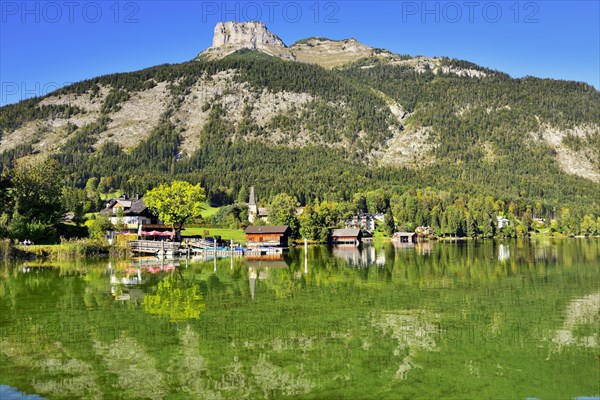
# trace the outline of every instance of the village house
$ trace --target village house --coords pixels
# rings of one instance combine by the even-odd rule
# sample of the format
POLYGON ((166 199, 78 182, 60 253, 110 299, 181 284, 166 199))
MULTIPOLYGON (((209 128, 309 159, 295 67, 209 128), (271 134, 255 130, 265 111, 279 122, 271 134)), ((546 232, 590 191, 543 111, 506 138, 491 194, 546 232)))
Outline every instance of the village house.
POLYGON ((105 208, 99 214, 106 217, 110 220, 111 224, 116 225, 120 223, 124 224, 127 229, 132 230, 137 230, 141 224, 145 227, 152 225, 159 225, 160 222, 156 216, 148 209, 140 195, 138 195, 134 198, 129 198, 126 194, 121 197, 112 199, 107 202, 105 208))
POLYGON ((506 218, 502 216, 497 216, 497 223, 498 229, 502 229, 504 227, 509 225, 510 223, 510 221, 506 218))
POLYGON ((433 236, 434 233, 432 228, 428 226, 420 226, 415 229, 415 233, 416 233, 418 237, 425 238, 429 238, 427 237, 433 236))
POLYGON ((376 220, 383 223, 385 219, 384 214, 375 214, 363 213, 361 214, 355 215, 345 221, 345 228, 350 229, 358 229, 365 230, 371 232, 375 230, 376 226, 376 220))
POLYGON ((331 244, 347 244, 360 245, 362 238, 362 233, 360 229, 354 229, 333 229, 331 233, 331 244))
POLYGON ((246 239, 246 243, 247 247, 287 247, 289 239, 292 233, 290 228, 286 225, 280 226, 250 226, 245 229, 246 239))

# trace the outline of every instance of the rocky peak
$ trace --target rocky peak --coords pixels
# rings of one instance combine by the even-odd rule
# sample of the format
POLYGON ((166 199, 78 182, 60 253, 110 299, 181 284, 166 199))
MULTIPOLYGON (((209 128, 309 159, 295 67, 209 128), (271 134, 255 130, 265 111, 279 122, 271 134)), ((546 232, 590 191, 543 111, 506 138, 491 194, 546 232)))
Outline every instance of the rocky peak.
POLYGON ((374 49, 359 42, 354 39, 334 40, 321 37, 314 37, 299 41, 288 48, 280 38, 269 30, 262 22, 256 21, 242 22, 229 21, 225 22, 218 22, 214 29, 213 43, 211 47, 200 53, 199 58, 206 60, 214 60, 221 59, 239 50, 248 49, 262 52, 275 57, 302 62, 317 64, 329 69, 353 62, 361 58, 375 56, 386 59, 394 59, 394 55, 387 51, 376 53, 374 49))
POLYGON ((213 40, 213 48, 228 47, 233 47, 237 49, 247 48, 255 50, 262 49, 268 46, 282 47, 286 47, 282 40, 276 35, 269 31, 263 23, 255 21, 243 22, 228 21, 226 22, 220 22, 215 26, 213 40))

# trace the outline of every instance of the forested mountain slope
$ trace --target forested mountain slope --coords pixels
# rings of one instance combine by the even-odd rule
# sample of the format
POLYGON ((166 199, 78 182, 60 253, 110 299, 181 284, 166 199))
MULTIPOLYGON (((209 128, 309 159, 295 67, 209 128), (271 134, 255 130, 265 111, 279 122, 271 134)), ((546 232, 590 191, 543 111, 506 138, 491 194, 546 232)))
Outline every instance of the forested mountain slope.
POLYGON ((175 177, 202 182, 213 204, 233 202, 241 188, 254 184, 264 197, 284 191, 297 196, 302 203, 318 198, 349 198, 354 191, 379 188, 402 191, 411 188, 429 186, 441 190, 452 189, 510 199, 541 201, 555 207, 566 205, 576 209, 600 210, 600 93, 588 84, 535 78, 516 79, 468 62, 450 59, 402 56, 342 41, 312 38, 288 48, 296 58, 244 46, 219 56, 203 57, 182 64, 158 66, 130 73, 108 75, 73 84, 48 95, 0 108, 0 168, 6 169, 16 157, 55 157, 68 171, 65 185, 83 187, 90 177, 102 178, 111 188, 120 188, 130 193, 140 192, 175 177), (355 51, 339 65, 331 65, 331 60, 347 51, 355 51))

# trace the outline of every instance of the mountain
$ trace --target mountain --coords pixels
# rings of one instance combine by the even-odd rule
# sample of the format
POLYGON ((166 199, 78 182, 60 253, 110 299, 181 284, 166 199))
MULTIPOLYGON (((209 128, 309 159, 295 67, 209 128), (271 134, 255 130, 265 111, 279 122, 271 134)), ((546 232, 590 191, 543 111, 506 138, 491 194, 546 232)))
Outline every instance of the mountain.
POLYGON ((270 32, 263 23, 254 21, 238 23, 230 21, 228 22, 219 22, 214 29, 213 46, 205 50, 198 56, 198 60, 217 60, 241 50, 252 50, 283 59, 300 62, 316 64, 329 69, 365 58, 372 57, 394 61, 399 61, 400 57, 386 50, 372 48, 358 42, 354 39, 332 40, 326 38, 316 37, 300 40, 288 48, 280 38, 270 32))
POLYGON ((225 22, 216 25, 213 44, 195 59, 181 64, 163 65, 129 73, 106 75, 71 85, 44 96, 0 108, 0 168, 5 169, 16 157, 52 157, 60 161, 69 173, 66 185, 84 186, 89 177, 103 178, 111 187, 139 192, 176 176, 204 183, 214 204, 233 201, 242 187, 254 184, 265 197, 283 191, 296 195, 303 202, 319 197, 350 197, 354 191, 377 187, 400 191, 420 186, 547 203, 550 207, 600 208, 600 92, 585 83, 534 78, 514 79, 505 74, 456 59, 400 55, 367 46, 353 39, 337 40, 311 37, 288 46, 260 22, 225 22))

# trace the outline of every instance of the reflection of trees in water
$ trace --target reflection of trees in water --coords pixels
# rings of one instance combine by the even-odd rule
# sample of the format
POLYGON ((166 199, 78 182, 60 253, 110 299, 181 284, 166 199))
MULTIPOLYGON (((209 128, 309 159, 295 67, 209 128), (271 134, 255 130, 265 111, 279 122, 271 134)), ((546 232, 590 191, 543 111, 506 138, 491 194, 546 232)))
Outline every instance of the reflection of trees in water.
POLYGON ((205 304, 198 285, 192 281, 187 281, 175 275, 167 275, 162 282, 158 283, 153 293, 145 296, 144 301, 144 310, 151 314, 166 316, 172 321, 180 321, 188 319, 199 319, 201 314, 205 308, 205 304))

